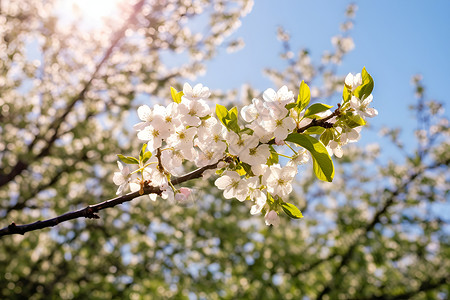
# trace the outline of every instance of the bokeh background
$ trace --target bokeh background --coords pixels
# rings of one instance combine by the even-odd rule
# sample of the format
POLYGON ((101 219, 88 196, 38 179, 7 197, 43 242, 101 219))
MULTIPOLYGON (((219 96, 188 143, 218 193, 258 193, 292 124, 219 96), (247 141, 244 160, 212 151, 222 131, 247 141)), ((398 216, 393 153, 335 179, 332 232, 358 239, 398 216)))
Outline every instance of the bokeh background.
POLYGON ((100 212, 100 220, 80 219, 43 230, 0 238, 0 296, 6 299, 164 299, 447 299, 450 293, 449 160, 448 98, 450 38, 449 1, 396 1, 230 1, 172 0, 112 1, 90 0, 18 1, 0 1, 0 227, 45 219, 114 197, 116 190, 111 178, 116 169, 116 154, 137 155, 141 146, 132 129, 138 105, 170 102, 170 85, 180 89, 184 82, 205 84, 213 91, 213 102, 241 107, 266 89, 286 85, 295 92, 303 79, 311 86, 314 100, 334 105, 340 101, 343 80, 348 72, 358 73, 364 65, 375 80, 373 105, 380 112, 363 131, 361 142, 344 147, 344 158, 335 160, 337 172, 333 183, 317 182, 307 165, 296 179, 296 193, 288 200, 302 209, 303 220, 283 219, 279 227, 267 227, 262 216, 250 216, 250 204, 224 199, 211 180, 188 183, 197 192, 187 207, 144 198, 100 212))

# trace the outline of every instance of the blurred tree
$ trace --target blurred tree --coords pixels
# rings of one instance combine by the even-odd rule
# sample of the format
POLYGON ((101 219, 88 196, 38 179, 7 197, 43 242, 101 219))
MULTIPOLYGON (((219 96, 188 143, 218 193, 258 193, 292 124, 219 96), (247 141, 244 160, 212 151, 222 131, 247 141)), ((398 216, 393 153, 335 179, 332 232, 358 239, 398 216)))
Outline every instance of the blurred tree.
MULTIPOLYGON (((101 212, 99 220, 78 219, 53 228, 0 238, 0 296, 7 299, 76 298, 90 299, 167 298, 215 299, 223 298, 254 299, 342 298, 363 299, 446 299, 449 294, 449 218, 438 209, 448 201, 450 152, 448 121, 442 117, 442 104, 426 100, 421 78, 415 77, 418 147, 413 151, 403 148, 397 128, 383 131, 398 147, 405 161, 386 161, 377 143, 363 148, 351 147, 341 160, 333 184, 317 182, 309 172, 298 178, 297 195, 290 199, 301 206, 305 218, 300 221, 283 220, 278 228, 266 227, 259 218, 251 217, 246 207, 234 200, 224 200, 211 181, 190 182, 197 191, 196 202, 188 207, 174 206, 162 201, 154 203, 141 199, 101 212)), ((205 69, 204 62, 215 55, 217 47, 226 41, 231 48, 241 42, 225 39, 239 24, 239 19, 251 10, 252 1, 138 1, 132 6, 122 6, 123 17, 87 34, 79 20, 63 23, 53 1, 29 1, 0 1, 1 73, 0 82, 0 212, 3 227, 13 221, 20 224, 51 217, 110 198, 116 193, 112 180, 117 153, 137 153, 141 144, 126 143, 136 139, 127 124, 128 114, 136 109, 139 99, 150 94, 161 99, 170 99, 170 86, 180 87, 182 80, 193 78, 205 69)), ((335 74, 335 66, 354 45, 348 34, 355 7, 350 5, 343 27, 344 35, 334 38, 335 49, 324 55, 320 65, 312 64, 307 48, 293 54, 287 33, 281 27, 278 34, 284 49, 282 57, 290 63, 285 71, 265 70, 275 83, 287 84, 293 90, 303 78, 313 85, 316 97, 334 94, 344 78, 335 74)), ((259 92, 248 86, 241 97, 248 101, 259 92)), ((232 99, 235 93, 215 91, 215 97, 232 99)))

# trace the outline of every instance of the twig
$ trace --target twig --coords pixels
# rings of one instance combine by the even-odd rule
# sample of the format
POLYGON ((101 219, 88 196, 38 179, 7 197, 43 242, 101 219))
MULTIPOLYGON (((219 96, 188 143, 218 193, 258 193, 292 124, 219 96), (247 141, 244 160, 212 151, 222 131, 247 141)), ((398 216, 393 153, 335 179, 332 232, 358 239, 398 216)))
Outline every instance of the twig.
MULTIPOLYGON (((99 219, 100 217, 97 213, 102 210, 113 207, 141 196, 140 192, 136 191, 128 194, 111 199, 105 201, 94 205, 90 205, 78 210, 66 213, 57 217, 24 225, 18 225, 13 222, 6 227, 0 229, 0 237, 5 235, 20 234, 22 235, 27 232, 55 226, 63 222, 83 217, 93 219, 99 219)), ((170 181, 174 185, 180 184, 187 181, 198 178, 207 170, 211 169, 215 169, 221 160, 216 163, 205 166, 180 177, 174 179, 170 181)), ((146 185, 144 188, 144 193, 141 195, 154 194, 161 194, 162 192, 161 188, 146 185)))

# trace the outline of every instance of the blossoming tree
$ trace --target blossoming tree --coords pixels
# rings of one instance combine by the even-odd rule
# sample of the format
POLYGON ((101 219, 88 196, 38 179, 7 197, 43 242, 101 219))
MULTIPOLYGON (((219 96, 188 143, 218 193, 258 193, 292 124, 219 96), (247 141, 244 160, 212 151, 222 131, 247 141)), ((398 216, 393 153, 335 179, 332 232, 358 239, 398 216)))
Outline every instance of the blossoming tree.
POLYGON ((1 38, 0 153, 0 212, 2 224, 0 243, 0 298, 137 298, 149 295, 154 298, 251 298, 255 299, 344 298, 366 299, 445 298, 448 284, 448 235, 445 230, 447 220, 432 207, 444 201, 448 192, 448 121, 442 117, 442 104, 425 100, 423 83, 416 78, 419 147, 408 154, 402 146, 396 129, 384 130, 399 148, 405 160, 386 163, 379 146, 354 147, 367 120, 377 114, 371 103, 372 79, 366 71, 345 77, 337 75, 335 67, 354 46, 349 32, 356 6, 350 5, 339 35, 332 38, 333 50, 324 53, 321 64, 314 63, 307 48, 293 54, 289 34, 279 27, 278 35, 283 47, 282 57, 289 65, 283 70, 265 69, 275 88, 261 93, 248 86, 243 88, 244 103, 235 101, 236 92, 211 91, 201 85, 182 85, 204 71, 205 61, 213 57, 221 44, 231 49, 243 43, 228 38, 251 8, 253 1, 138 1, 132 6, 123 5, 124 18, 110 20, 106 27, 85 34, 77 20, 70 24, 60 22, 52 1, 1 1, 0 6, 1 38), (190 57, 175 68, 163 58, 180 52, 190 57), (191 20, 200 24, 207 19, 211 22, 197 32, 189 24, 191 20), (129 114, 137 115, 141 121, 128 131, 129 114), (334 106, 316 102, 332 99, 339 93, 334 106), (149 95, 166 103, 155 104, 148 101, 149 95), (215 105, 219 98, 225 106, 215 105))

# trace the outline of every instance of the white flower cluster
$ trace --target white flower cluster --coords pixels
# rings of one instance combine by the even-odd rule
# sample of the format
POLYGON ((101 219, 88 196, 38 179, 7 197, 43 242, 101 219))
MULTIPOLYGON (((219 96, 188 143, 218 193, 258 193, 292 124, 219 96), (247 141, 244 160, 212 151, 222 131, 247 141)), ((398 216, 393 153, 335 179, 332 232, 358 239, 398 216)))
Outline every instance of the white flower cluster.
MULTIPOLYGON (((309 88, 302 82, 297 100, 285 85, 278 90, 268 89, 263 93, 263 100, 254 98, 251 104, 242 108, 240 114, 243 120, 247 122, 244 127, 238 124, 238 113, 236 108, 229 110, 217 104, 215 112, 208 104, 210 90, 199 83, 193 87, 186 83, 182 92, 172 91, 174 102, 166 106, 157 105, 152 109, 146 105, 138 107, 138 115, 142 122, 135 125, 138 138, 145 143, 139 158, 119 156, 126 164, 136 164, 140 167, 133 173, 119 162, 120 172, 115 172, 113 180, 119 186, 117 194, 123 194, 128 187, 133 191, 143 190, 144 185, 159 187, 162 192, 161 197, 183 203, 190 196, 190 190, 186 188, 175 189, 170 180, 171 175, 180 175, 185 160, 193 162, 198 168, 207 167, 220 176, 215 181, 215 185, 223 191, 225 199, 235 198, 240 201, 251 200, 255 204, 251 207, 250 214, 264 213, 266 225, 277 225, 279 221, 278 214, 283 210, 290 218, 302 218, 301 212, 292 204, 283 201, 293 191, 292 183, 298 171, 297 165, 306 163, 310 157, 307 150, 326 176, 318 179, 331 181, 334 171, 330 155, 342 156, 342 145, 358 140, 361 126, 365 124, 364 118, 376 116, 377 110, 367 107, 372 100, 371 92, 373 85, 372 79, 363 68, 363 76, 350 74, 345 78, 344 100, 333 113, 330 106, 318 103, 308 107, 310 96, 309 88), (293 151, 292 155, 284 166, 279 164, 278 159, 281 154, 277 153, 273 145, 285 145, 293 151), (318 154, 329 157, 329 164, 323 160, 316 162, 318 154), (296 151, 290 144, 307 148, 296 151), (142 178, 132 179, 132 175, 140 173, 142 178), (320 141, 311 136, 320 135, 320 141)), ((149 194, 152 200, 156 199, 157 194, 149 194)))
MULTIPOLYGON (((363 125, 356 127, 348 126, 348 122, 334 125, 336 132, 334 135, 334 139, 330 141, 327 147, 330 155, 334 155, 340 158, 343 156, 342 146, 348 143, 357 142, 360 138, 360 132, 363 125)), ((370 94, 366 97, 360 100, 357 96, 353 95, 347 105, 350 107, 352 114, 360 116, 363 120, 368 117, 371 118, 378 115, 378 111, 375 109, 367 106, 372 102, 373 98, 372 94, 370 94)), ((354 75, 350 72, 345 79, 345 87, 353 93, 362 83, 362 78, 361 73, 354 75)), ((345 108, 346 104, 344 101, 340 104, 345 108)))

